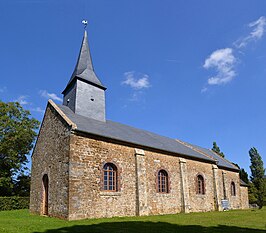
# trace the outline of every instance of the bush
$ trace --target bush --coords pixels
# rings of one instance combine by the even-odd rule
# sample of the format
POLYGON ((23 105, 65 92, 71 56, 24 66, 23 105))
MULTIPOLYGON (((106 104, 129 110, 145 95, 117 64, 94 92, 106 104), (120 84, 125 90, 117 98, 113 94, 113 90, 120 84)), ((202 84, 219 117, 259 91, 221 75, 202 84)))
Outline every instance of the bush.
POLYGON ((29 208, 29 204, 30 198, 28 197, 19 197, 14 196, 10 197, 0 197, 0 211, 5 210, 10 210, 23 209, 27 209, 29 208))

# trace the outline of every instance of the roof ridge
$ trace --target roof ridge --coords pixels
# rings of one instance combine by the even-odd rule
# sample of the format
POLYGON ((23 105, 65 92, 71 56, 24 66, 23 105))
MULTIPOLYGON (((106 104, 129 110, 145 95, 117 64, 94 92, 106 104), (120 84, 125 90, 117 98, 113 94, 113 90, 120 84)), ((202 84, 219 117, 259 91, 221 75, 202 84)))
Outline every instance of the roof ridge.
POLYGON ((217 165, 218 161, 212 157, 200 150, 192 146, 192 145, 180 140, 181 139, 175 139, 175 140, 189 148, 193 150, 206 156, 216 162, 217 165))

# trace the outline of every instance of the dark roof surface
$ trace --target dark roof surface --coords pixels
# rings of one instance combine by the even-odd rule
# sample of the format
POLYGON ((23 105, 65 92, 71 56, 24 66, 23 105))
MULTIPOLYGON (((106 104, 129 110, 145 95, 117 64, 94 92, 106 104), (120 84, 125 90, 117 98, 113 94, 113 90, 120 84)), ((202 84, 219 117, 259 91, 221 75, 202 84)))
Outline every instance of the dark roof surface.
POLYGON ((94 71, 89 46, 88 44, 87 31, 85 30, 83 39, 78 59, 73 73, 64 91, 62 92, 64 93, 68 87, 76 77, 84 81, 88 82, 104 89, 106 89, 96 75, 94 71))
POLYGON ((210 149, 203 148, 199 146, 190 144, 188 142, 188 144, 197 149, 201 151, 211 157, 215 160, 217 161, 218 166, 220 166, 232 169, 239 170, 237 167, 227 160, 223 158, 216 153, 210 149))
POLYGON ((186 142, 181 143, 181 141, 159 135, 145 130, 139 129, 126 125, 111 121, 102 122, 76 114, 72 110, 66 106, 57 104, 57 105, 69 119, 77 125, 77 130, 79 131, 117 140, 133 144, 152 148, 174 153, 205 160, 211 161, 215 163, 219 166, 235 170, 240 170, 227 160, 221 157, 210 149, 206 149, 186 142))
POLYGON ((247 183, 240 179, 240 185, 243 186, 249 186, 247 183))
POLYGON ((76 114, 70 109, 66 106, 62 105, 57 105, 70 120, 77 125, 77 130, 82 132, 89 133, 95 135, 113 139, 133 144, 147 147, 161 150, 174 153, 191 157, 206 160, 214 162, 212 163, 218 162, 218 166, 222 166, 228 168, 238 170, 237 168, 228 161, 222 158, 218 155, 210 150, 197 146, 190 144, 188 144, 197 149, 195 150, 181 143, 174 139, 158 135, 154 133, 129 126, 115 122, 107 120, 106 122, 99 121, 76 114), (197 150, 201 151, 202 153, 198 152, 197 150))
POLYGON ((122 124, 111 121, 102 122, 76 114, 72 111, 66 106, 62 105, 57 105, 69 119, 77 125, 77 130, 80 131, 100 136, 134 144, 152 148, 184 155, 214 162, 212 159, 185 146, 173 139, 155 134, 147 131, 135 128, 122 124))
POLYGON ((181 143, 171 138, 166 137, 144 130, 135 128, 130 126, 107 120, 106 122, 99 121, 76 114, 70 109, 66 106, 57 104, 57 105, 64 113, 67 117, 77 125, 77 130, 79 131, 117 140, 134 144, 161 150, 174 153, 196 158, 210 161, 215 162, 219 166, 235 170, 240 170, 230 162, 209 149, 202 148, 202 147, 187 143, 181 143), (192 148, 191 148, 183 144, 189 144, 192 148), (192 149, 195 148, 196 150, 192 149))

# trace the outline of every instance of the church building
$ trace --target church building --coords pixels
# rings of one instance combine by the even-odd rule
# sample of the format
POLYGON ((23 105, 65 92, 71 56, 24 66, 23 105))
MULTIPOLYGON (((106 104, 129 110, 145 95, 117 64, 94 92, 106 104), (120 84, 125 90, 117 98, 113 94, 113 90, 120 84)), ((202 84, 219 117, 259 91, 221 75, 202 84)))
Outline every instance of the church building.
POLYGON ((212 211, 220 211, 224 209, 241 209, 248 208, 248 193, 247 186, 239 177, 239 169, 234 165, 211 150, 126 125, 111 121, 106 119, 105 106, 105 87, 95 73, 88 44, 87 32, 85 31, 77 63, 73 73, 63 92, 63 104, 57 104, 49 99, 32 157, 31 192, 30 197, 30 212, 45 215, 71 220, 120 216, 136 216, 212 211))

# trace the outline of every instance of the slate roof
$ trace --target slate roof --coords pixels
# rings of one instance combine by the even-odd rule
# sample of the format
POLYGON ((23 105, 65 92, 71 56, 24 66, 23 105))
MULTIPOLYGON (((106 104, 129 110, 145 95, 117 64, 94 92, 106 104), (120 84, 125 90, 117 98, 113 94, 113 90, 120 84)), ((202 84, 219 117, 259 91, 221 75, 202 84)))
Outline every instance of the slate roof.
POLYGON ((82 43, 79 54, 78 60, 73 73, 66 87, 62 93, 64 94, 65 92, 71 84, 76 78, 78 78, 84 81, 101 88, 105 90, 106 89, 101 82, 97 76, 94 71, 93 65, 90 52, 88 41, 87 31, 85 30, 82 43))
POLYGON ((199 146, 190 144, 191 143, 186 143, 197 149, 198 150, 199 150, 211 157, 215 160, 217 161, 217 165, 223 167, 232 169, 236 170, 240 170, 237 167, 230 162, 224 158, 223 158, 216 153, 210 149, 203 148, 199 146))
POLYGON ((99 121, 76 114, 70 109, 67 106, 56 104, 70 120, 78 126, 75 130, 95 135, 117 140, 128 143, 142 146, 182 155, 198 159, 204 160, 215 163, 218 161, 218 166, 222 166, 228 168, 238 170, 231 163, 224 160, 220 158, 216 154, 209 150, 196 146, 192 146, 198 149, 204 153, 201 153, 185 145, 174 139, 166 137, 147 131, 135 128, 130 126, 107 120, 106 122, 99 121), (204 155, 207 154, 208 156, 204 155))
POLYGON ((247 183, 240 179, 240 185, 243 186, 249 186, 247 183))

